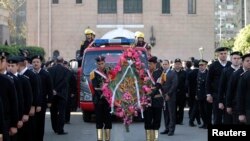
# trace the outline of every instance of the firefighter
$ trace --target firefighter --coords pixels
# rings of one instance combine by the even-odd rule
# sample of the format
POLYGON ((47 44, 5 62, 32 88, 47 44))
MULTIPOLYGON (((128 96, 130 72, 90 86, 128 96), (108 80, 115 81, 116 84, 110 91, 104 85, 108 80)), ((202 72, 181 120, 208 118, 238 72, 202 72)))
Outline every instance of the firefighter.
POLYGON ((84 42, 81 44, 80 53, 80 57, 82 57, 85 49, 92 43, 90 42, 93 42, 95 36, 95 32, 92 30, 88 28, 88 29, 85 30, 85 34, 86 38, 84 42))

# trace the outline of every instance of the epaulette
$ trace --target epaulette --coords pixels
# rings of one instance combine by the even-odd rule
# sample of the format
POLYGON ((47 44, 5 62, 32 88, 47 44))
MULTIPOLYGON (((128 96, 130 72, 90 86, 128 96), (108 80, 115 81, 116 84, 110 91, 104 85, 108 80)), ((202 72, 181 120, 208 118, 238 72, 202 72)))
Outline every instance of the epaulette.
POLYGON ((95 72, 93 70, 90 74, 90 80, 93 80, 95 77, 95 72))
POLYGON ((30 78, 26 75, 22 75, 26 78, 28 79, 30 78))
POLYGON ((162 73, 161 78, 162 83, 166 82, 167 78, 167 77, 166 73, 162 73))

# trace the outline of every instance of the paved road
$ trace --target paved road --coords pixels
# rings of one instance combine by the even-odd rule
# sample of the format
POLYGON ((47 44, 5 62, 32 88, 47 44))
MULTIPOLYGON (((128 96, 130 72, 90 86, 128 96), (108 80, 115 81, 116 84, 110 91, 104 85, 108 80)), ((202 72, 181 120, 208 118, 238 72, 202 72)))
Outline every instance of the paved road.
MULTIPOLYGON (((53 131, 51 127, 50 119, 50 115, 48 113, 46 116, 45 138, 44 141, 96 141, 96 135, 95 124, 93 123, 86 123, 82 121, 82 117, 81 112, 76 112, 71 114, 71 124, 66 124, 65 126, 65 130, 70 134, 64 135, 56 135, 53 131)), ((190 127, 188 126, 188 122, 187 111, 185 111, 184 125, 177 125, 175 134, 174 136, 160 135, 159 137, 159 141, 207 141, 207 130, 205 129, 200 129, 197 127, 190 127)), ((119 122, 117 122, 113 124, 113 125, 111 141, 145 141, 145 134, 144 127, 143 123, 140 122, 134 123, 130 126, 130 132, 126 134, 123 124, 119 122)), ((161 132, 163 129, 163 123, 160 130, 161 132)))

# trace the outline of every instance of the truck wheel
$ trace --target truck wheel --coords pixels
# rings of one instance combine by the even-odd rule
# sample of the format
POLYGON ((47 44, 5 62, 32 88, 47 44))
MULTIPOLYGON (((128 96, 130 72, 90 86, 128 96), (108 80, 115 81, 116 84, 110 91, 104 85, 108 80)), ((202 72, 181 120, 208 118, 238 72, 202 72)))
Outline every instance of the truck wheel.
POLYGON ((83 112, 83 121, 86 122, 90 122, 91 120, 91 113, 85 112, 83 112))

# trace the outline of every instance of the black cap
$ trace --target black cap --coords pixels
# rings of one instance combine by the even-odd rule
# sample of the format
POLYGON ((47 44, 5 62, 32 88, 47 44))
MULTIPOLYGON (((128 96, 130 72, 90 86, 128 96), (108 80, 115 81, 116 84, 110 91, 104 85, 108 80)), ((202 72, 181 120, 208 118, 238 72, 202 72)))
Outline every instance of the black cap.
POLYGON ((208 61, 201 59, 199 61, 199 65, 202 64, 208 64, 208 61))
POLYGON ((148 59, 148 62, 157 63, 157 57, 156 56, 152 56, 152 57, 148 59))
POLYGON ((229 55, 233 56, 231 55, 237 55, 242 56, 242 53, 238 51, 234 51, 236 52, 233 52, 229 55))
POLYGON ((7 61, 8 63, 13 64, 17 64, 18 63, 20 59, 19 60, 19 56, 11 56, 13 57, 9 57, 7 61))
POLYGON ((7 58, 9 54, 9 53, 2 51, 0 51, 0 58, 7 58))
POLYGON ((199 68, 199 64, 200 60, 194 59, 193 62, 193 66, 197 68, 198 66, 199 68))
POLYGON ((105 57, 103 56, 99 56, 95 58, 96 62, 105 61, 105 57))
POLYGON ((216 49, 215 52, 227 51, 231 50, 229 48, 225 47, 220 47, 216 49))
POLYGON ((248 53, 246 54, 241 57, 243 62, 245 60, 245 58, 250 57, 250 53, 248 53))
POLYGON ((41 59, 39 60, 43 61, 43 57, 40 55, 36 55, 32 57, 31 60, 37 59, 41 59))
POLYGON ((174 62, 175 63, 179 62, 182 63, 181 59, 177 58, 176 58, 174 62))
POLYGON ((66 61, 64 61, 63 64, 67 65, 69 63, 66 61))

